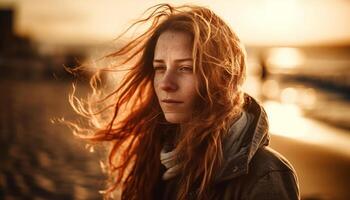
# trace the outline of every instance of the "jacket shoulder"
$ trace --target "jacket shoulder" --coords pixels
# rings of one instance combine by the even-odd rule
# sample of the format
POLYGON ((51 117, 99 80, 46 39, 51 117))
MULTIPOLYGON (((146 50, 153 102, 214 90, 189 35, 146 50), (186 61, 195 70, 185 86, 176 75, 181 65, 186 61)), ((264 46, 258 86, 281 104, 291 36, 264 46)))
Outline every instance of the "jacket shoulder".
POLYGON ((278 200, 276 199, 295 200, 300 199, 299 189, 297 177, 294 169, 287 159, 280 154, 276 151, 268 147, 261 147, 256 153, 251 161, 248 173, 246 177, 241 177, 245 180, 242 189, 242 193, 243 199, 278 200))
POLYGON ((279 153, 268 147, 260 147, 249 164, 248 174, 237 177, 222 183, 219 188, 226 188, 224 189, 219 189, 219 193, 223 195, 221 199, 227 200, 230 199, 259 200, 300 200, 300 195, 297 177, 295 171, 290 163, 279 153))
POLYGON ((288 171, 294 173, 296 172, 288 160, 282 155, 276 151, 269 147, 265 146, 260 148, 259 148, 253 157, 250 163, 249 168, 249 174, 259 177, 263 176, 271 172, 282 171, 288 171))

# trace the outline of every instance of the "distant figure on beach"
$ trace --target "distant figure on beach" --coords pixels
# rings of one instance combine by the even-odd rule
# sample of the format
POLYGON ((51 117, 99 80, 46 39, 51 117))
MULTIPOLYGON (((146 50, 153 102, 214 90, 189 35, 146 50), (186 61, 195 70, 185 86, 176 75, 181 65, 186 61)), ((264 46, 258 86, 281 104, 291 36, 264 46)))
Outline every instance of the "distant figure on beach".
POLYGON ((267 68, 268 68, 266 60, 266 56, 264 52, 261 52, 258 57, 259 61, 260 73, 260 81, 259 96, 258 98, 262 101, 264 102, 266 100, 266 96, 264 95, 263 86, 266 80, 267 82, 268 78, 269 73, 267 68))
POLYGON ((295 171, 290 163, 281 155, 269 147, 268 120, 263 107, 253 98, 241 89, 246 73, 246 55, 244 47, 232 29, 210 9, 198 6, 182 6, 176 7, 166 4, 160 4, 149 9, 147 16, 132 25, 149 25, 149 28, 106 57, 116 60, 114 66, 106 70, 102 69, 97 74, 110 70, 127 69, 126 74, 111 93, 102 97, 99 101, 94 100, 102 91, 104 82, 98 83, 95 75, 91 82, 94 89, 87 101, 75 100, 71 102, 77 112, 89 120, 90 127, 84 128, 73 125, 77 134, 96 143, 110 144, 107 167, 109 177, 108 188, 103 192, 107 199, 115 195, 124 200, 137 200, 160 199, 168 200, 201 199, 245 199, 274 200, 299 199, 299 189, 295 171), (91 131, 93 135, 83 135, 91 131))
POLYGON ((261 70, 261 72, 260 77, 262 82, 267 80, 268 73, 266 59, 266 57, 262 52, 259 56, 259 63, 261 70))

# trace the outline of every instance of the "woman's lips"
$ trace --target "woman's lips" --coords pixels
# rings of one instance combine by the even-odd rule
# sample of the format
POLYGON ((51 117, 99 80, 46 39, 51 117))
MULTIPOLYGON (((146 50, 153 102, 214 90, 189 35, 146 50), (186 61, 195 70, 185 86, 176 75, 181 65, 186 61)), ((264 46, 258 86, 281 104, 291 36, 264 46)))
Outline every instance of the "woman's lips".
POLYGON ((170 99, 166 99, 162 100, 163 103, 170 104, 179 104, 184 102, 176 100, 170 99))

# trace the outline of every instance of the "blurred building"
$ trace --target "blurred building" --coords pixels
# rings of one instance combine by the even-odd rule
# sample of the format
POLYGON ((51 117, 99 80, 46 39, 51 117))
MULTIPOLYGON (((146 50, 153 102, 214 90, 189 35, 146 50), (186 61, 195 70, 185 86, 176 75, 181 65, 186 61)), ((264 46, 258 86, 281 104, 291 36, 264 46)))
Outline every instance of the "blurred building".
POLYGON ((15 29, 15 19, 16 13, 14 8, 0 8, 0 78, 33 80, 40 79, 65 79, 71 76, 65 71, 63 66, 73 67, 78 64, 74 60, 83 59, 85 54, 81 51, 67 52, 56 52, 44 55, 38 52, 38 45, 28 36, 24 36, 16 34, 15 29))
POLYGON ((0 53, 2 56, 11 57, 33 57, 37 56, 37 53, 35 48, 31 42, 29 38, 21 36, 16 35, 14 31, 14 20, 15 12, 14 10, 10 8, 5 8, 7 9, 1 9, 0 12, 0 29, 2 30, 0 34, 0 53))

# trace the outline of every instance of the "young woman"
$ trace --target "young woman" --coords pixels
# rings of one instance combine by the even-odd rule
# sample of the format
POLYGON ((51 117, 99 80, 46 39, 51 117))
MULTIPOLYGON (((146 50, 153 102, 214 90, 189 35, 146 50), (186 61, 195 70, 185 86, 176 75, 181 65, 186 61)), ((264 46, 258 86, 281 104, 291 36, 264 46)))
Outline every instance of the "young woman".
MULTIPOLYGON (((107 198, 117 190, 121 192, 121 199, 253 199, 299 199, 297 178, 294 170, 285 158, 267 146, 269 141, 267 116, 263 108, 251 97, 240 90, 245 76, 246 60, 244 48, 236 35, 225 22, 209 9, 196 6, 173 7, 165 4, 150 8, 151 14, 135 24, 151 22, 149 28, 143 33, 117 51, 107 56, 119 62, 113 67, 117 68, 129 67, 122 81, 116 86, 114 91, 101 101, 87 101, 89 109, 84 109, 80 101, 73 103, 77 111, 90 119, 94 135, 87 137, 93 141, 108 141, 111 145, 108 160, 110 184, 105 194, 107 198), (92 108, 96 107, 101 108, 101 103, 112 99, 112 103, 100 112, 94 113, 92 108)), ((82 128, 76 130, 82 132, 82 128)))

